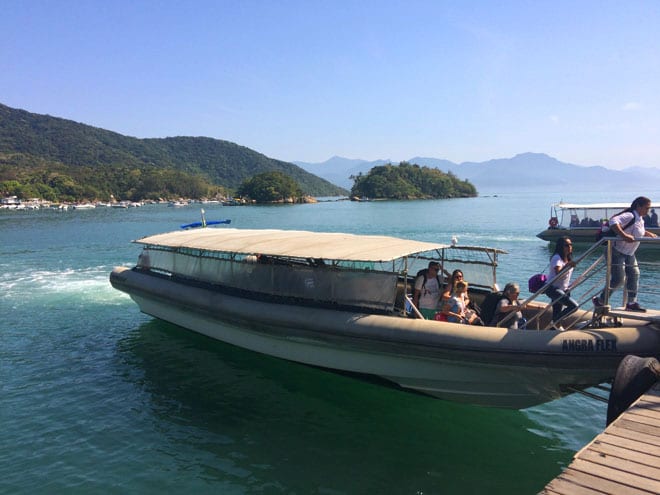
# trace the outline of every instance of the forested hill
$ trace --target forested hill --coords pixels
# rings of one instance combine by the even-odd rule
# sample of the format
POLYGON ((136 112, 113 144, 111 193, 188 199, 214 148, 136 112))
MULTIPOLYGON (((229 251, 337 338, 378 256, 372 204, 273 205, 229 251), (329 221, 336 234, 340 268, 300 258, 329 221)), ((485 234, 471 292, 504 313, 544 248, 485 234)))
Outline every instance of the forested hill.
POLYGON ((157 139, 138 139, 65 119, 32 113, 0 104, 0 181, 15 178, 18 169, 44 169, 51 165, 59 169, 68 169, 74 172, 76 167, 98 169, 106 172, 115 168, 135 173, 146 170, 160 169, 201 176, 213 184, 233 189, 238 188, 244 180, 263 172, 279 171, 293 178, 305 193, 316 196, 345 195, 347 191, 312 174, 293 164, 269 158, 251 149, 226 141, 203 137, 176 137, 157 139))

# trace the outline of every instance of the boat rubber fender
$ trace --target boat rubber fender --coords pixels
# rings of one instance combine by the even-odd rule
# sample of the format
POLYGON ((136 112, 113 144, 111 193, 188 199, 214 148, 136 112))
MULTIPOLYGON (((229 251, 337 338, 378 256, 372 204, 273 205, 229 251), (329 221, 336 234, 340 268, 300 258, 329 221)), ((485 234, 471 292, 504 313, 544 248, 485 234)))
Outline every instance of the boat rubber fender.
POLYGON ((627 355, 622 360, 617 369, 608 402, 607 417, 607 425, 610 424, 657 381, 660 377, 660 364, 656 358, 642 358, 632 355, 627 355))

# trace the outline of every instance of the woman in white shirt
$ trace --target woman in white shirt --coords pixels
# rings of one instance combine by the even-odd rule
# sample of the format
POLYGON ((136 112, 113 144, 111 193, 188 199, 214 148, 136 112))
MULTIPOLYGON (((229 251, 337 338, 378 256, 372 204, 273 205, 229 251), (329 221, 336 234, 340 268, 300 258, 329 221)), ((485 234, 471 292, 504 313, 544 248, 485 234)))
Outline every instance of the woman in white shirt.
MULTIPOLYGON (((629 208, 613 216, 610 220, 610 228, 616 233, 619 238, 614 244, 611 263, 611 278, 609 282, 609 295, 626 281, 627 297, 627 303, 625 309, 629 311, 646 312, 637 301, 640 271, 636 260, 635 253, 640 243, 635 239, 643 237, 657 237, 654 233, 645 230, 643 218, 649 211, 651 207, 651 199, 641 196, 635 199, 629 208)), ((607 290, 603 290, 599 296, 594 297, 592 301, 596 307, 603 306, 607 290)))
POLYGON ((573 246, 571 240, 567 237, 560 237, 556 242, 555 250, 551 259, 548 274, 548 286, 546 290, 546 294, 552 301, 553 312, 552 317, 552 322, 556 329, 563 330, 559 322, 565 317, 578 309, 578 303, 570 297, 569 287, 572 274, 575 263, 572 259, 572 254, 573 246), (556 276, 562 271, 562 277, 556 276))

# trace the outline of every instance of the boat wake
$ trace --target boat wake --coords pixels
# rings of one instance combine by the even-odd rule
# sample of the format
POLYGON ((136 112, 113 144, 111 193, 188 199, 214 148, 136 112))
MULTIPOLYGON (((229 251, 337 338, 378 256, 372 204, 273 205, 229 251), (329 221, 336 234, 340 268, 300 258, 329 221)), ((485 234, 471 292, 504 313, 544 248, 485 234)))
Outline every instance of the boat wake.
POLYGON ((125 295, 113 290, 107 278, 108 266, 85 267, 80 269, 64 268, 60 270, 38 270, 30 269, 18 270, 5 264, 0 271, 0 300, 6 305, 13 308, 36 304, 41 305, 77 305, 93 303, 118 303, 126 300, 125 295))

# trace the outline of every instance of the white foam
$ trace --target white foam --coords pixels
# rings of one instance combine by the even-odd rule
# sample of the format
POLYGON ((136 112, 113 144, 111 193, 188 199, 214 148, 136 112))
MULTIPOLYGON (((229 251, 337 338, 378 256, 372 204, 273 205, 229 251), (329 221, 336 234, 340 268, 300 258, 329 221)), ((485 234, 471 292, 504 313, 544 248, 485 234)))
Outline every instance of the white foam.
POLYGON ((109 274, 112 267, 102 266, 78 269, 66 268, 59 270, 28 270, 9 272, 5 271, 0 277, 0 300, 9 301, 13 304, 53 301, 54 299, 65 300, 72 298, 79 302, 107 302, 114 303, 127 298, 124 294, 112 288, 109 281, 109 274))

